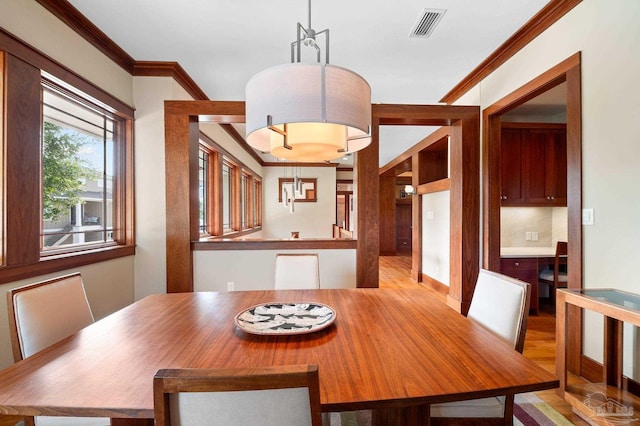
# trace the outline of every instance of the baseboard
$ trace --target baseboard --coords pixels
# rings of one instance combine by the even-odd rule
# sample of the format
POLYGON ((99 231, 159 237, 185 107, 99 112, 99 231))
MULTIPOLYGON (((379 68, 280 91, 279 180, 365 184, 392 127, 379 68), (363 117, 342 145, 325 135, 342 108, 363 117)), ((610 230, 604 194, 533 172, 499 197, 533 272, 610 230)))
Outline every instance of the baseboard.
POLYGON ((603 378, 603 365, 600 363, 584 355, 581 355, 581 361, 580 376, 584 378, 593 383, 597 383, 602 382, 603 378))
MULTIPOLYGON (((581 376, 589 381, 593 383, 599 383, 603 381, 604 365, 584 355, 581 355, 581 376)), ((627 377, 623 375, 623 388, 635 395, 640 395, 640 382, 627 377)))
POLYGON ((423 283, 428 285, 432 288, 439 293, 444 295, 448 295, 449 291, 449 286, 427 275, 423 274, 422 275, 422 281, 423 283))

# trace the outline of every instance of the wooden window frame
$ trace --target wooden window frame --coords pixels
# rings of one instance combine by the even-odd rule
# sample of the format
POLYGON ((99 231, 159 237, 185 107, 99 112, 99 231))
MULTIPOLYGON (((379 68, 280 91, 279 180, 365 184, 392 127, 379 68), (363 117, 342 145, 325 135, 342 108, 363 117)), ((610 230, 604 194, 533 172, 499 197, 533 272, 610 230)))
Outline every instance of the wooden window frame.
POLYGON ((0 284, 135 254, 134 223, 133 145, 133 109, 33 48, 0 30, 0 97, 2 101, 0 143, 3 153, 1 164, 3 185, 1 196, 2 208, 2 255, 0 269, 0 284), (113 200, 114 206, 114 243, 91 244, 78 248, 42 254, 41 247, 42 200, 41 191, 41 143, 42 107, 41 93, 43 72, 50 76, 58 84, 75 96, 85 99, 121 121, 122 145, 115 159, 116 165, 113 200))
POLYGON ((253 213, 254 211, 254 227, 258 228, 262 226, 262 181, 254 178, 253 184, 254 188, 253 206, 254 206, 253 213))
POLYGON ((206 158, 204 175, 206 184, 205 193, 206 191, 205 202, 205 215, 204 219, 205 225, 204 229, 200 230, 200 236, 210 235, 214 233, 216 228, 216 219, 218 216, 214 210, 217 203, 213 199, 216 194, 212 189, 213 184, 215 180, 217 165, 217 153, 211 150, 201 143, 199 156, 201 152, 206 158))
POLYGON ((210 206, 208 205, 207 231, 199 234, 201 239, 216 238, 230 238, 260 231, 262 223, 262 181, 260 176, 225 150, 204 133, 200 133, 199 150, 207 152, 210 158, 208 163, 210 184, 208 189, 210 206), (224 209, 224 196, 223 169, 225 165, 230 168, 230 225, 226 229, 223 225, 224 209), (244 198, 242 196, 242 182, 243 176, 246 182, 244 198), (243 222, 243 202, 245 218, 243 222))

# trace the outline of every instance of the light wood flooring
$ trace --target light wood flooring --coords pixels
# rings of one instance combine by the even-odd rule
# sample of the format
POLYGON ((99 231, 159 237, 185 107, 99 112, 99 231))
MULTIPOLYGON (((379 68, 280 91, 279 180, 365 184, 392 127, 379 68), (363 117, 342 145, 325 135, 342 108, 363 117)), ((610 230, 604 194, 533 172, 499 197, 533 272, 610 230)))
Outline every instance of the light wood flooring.
MULTIPOLYGON (((527 332, 525 340, 524 355, 539 364, 542 368, 555 373, 555 318, 552 307, 543 305, 538 315, 529 317, 527 332)), ((434 296, 444 301, 445 296, 437 292, 429 286, 414 282, 410 277, 411 265, 411 258, 407 256, 380 256, 379 284, 380 288, 422 288, 433 293, 434 296)), ((536 392, 536 395, 553 407, 575 425, 589 425, 585 421, 572 412, 571 406, 553 390, 536 392)))

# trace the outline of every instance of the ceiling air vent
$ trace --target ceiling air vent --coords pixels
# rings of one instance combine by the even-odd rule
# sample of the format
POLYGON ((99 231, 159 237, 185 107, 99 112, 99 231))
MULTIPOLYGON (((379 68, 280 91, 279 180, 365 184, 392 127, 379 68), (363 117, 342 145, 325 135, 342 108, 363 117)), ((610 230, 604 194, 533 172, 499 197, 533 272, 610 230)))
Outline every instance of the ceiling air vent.
POLYGON ((411 37, 424 38, 428 38, 431 34, 446 12, 446 9, 424 9, 421 14, 416 24, 413 29, 409 35, 411 37))

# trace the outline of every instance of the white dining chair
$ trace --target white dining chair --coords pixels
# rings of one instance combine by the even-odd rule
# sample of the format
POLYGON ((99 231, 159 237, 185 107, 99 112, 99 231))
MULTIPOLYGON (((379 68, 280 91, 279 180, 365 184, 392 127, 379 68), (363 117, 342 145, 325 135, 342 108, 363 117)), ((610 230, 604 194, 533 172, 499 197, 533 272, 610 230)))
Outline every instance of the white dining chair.
POLYGON ((305 254, 295 253, 293 254, 277 254, 275 264, 275 282, 274 287, 276 290, 285 289, 320 289, 319 264, 318 254, 305 254))
MULTIPOLYGON (((481 269, 479 274, 467 317, 478 323, 519 352, 523 350, 527 324, 531 291, 530 284, 501 274, 481 269)), ((431 425, 450 424, 498 424, 513 425, 513 416, 514 394, 497 397, 492 397, 430 405, 430 411, 431 425)))
MULTIPOLYGON (((22 360, 71 335, 94 322, 94 318, 87 299, 82 278, 80 273, 75 273, 7 290, 7 302, 11 342, 15 362, 22 360)), ((101 426, 110 424, 110 418, 80 418, 39 416, 35 418, 25 417, 24 422, 25 426, 35 425, 40 426, 68 425, 73 426, 101 426)))
POLYGON ((234 369, 167 369, 159 370, 153 379, 155 426, 213 426, 217 425, 232 426, 256 425, 267 426, 322 426, 322 421, 318 372, 316 365, 296 365, 292 366, 262 367, 234 369))

